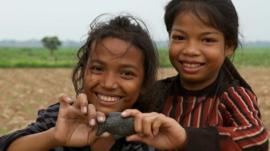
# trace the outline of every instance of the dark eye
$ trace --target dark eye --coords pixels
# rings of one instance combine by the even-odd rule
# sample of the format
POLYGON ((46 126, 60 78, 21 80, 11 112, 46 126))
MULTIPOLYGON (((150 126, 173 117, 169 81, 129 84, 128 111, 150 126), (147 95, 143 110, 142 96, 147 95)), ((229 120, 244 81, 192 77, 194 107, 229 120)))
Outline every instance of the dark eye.
POLYGON ((185 37, 181 35, 175 34, 171 36, 171 39, 175 41, 181 41, 185 40, 185 37))
POLYGON ((218 41, 214 38, 203 38, 202 41, 206 43, 214 43, 218 41))
POLYGON ((103 67, 99 65, 91 65, 90 68, 91 73, 98 74, 102 73, 103 71, 103 67))
POLYGON ((135 73, 132 71, 122 71, 121 73, 121 77, 125 79, 129 79, 127 80, 134 78, 135 77, 135 73))

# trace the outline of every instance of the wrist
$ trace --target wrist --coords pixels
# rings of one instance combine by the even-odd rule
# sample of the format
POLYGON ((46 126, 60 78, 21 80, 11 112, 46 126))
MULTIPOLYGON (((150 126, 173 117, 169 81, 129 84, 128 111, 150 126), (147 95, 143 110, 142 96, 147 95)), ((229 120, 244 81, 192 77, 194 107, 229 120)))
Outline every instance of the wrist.
POLYGON ((63 146, 63 145, 57 138, 55 134, 55 127, 50 128, 47 132, 48 132, 48 140, 51 148, 58 147, 59 146, 63 146))

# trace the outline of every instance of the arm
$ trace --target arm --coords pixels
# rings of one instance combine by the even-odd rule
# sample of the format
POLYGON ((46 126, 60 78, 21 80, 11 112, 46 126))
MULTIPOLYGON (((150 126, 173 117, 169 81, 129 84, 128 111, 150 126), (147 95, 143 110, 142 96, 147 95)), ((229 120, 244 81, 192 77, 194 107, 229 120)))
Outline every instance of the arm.
MULTIPOLYGON (((89 104, 85 111, 80 108, 80 102, 87 102, 86 96, 82 94, 83 95, 79 95, 75 103, 71 103, 69 98, 63 95, 60 99, 60 109, 57 105, 57 111, 49 108, 45 112, 41 112, 41 116, 38 118, 37 122, 29 126, 30 127, 24 131, 26 131, 16 137, 9 139, 11 137, 6 137, 6 141, 2 141, 5 145, 4 150, 9 146, 9 151, 12 150, 47 150, 59 146, 76 147, 80 147, 92 144, 92 142, 96 139, 95 132, 96 130, 95 125, 91 126, 89 124, 89 117, 96 118, 96 112, 95 107, 91 104, 89 104), (52 116, 57 116, 57 120, 51 117, 52 116)), ((17 135, 16 133, 13 135, 17 135)))
POLYGON ((268 139, 267 132, 263 125, 257 103, 257 99, 254 93, 242 87, 231 87, 221 96, 222 102, 221 109, 223 112, 223 118, 226 125, 218 127, 217 129, 221 138, 220 143, 221 147, 230 145, 233 146, 237 146, 241 149, 246 150, 260 151, 261 150, 267 150, 268 146, 268 139))
MULTIPOLYGON (((35 123, 30 124, 27 128, 13 132, 13 133, 3 136, 0 139, 0 150, 2 151, 6 151, 8 147, 10 147, 12 143, 12 145, 13 146, 13 142, 15 144, 16 141, 28 136, 35 134, 36 134, 47 131, 48 130, 55 125, 59 108, 59 104, 55 104, 50 106, 45 110, 40 110, 38 113, 38 117, 35 123)), ((26 143, 24 144, 29 146, 30 146, 35 143, 32 143, 29 145, 30 143, 26 143)), ((12 151, 15 148, 13 147, 12 146, 12 151)))
POLYGON ((30 135, 25 136, 17 139, 13 142, 9 146, 7 151, 28 151, 29 149, 33 150, 46 151, 59 145, 55 139, 54 140, 53 134, 54 128, 50 128, 52 129, 46 130, 46 131, 30 135))

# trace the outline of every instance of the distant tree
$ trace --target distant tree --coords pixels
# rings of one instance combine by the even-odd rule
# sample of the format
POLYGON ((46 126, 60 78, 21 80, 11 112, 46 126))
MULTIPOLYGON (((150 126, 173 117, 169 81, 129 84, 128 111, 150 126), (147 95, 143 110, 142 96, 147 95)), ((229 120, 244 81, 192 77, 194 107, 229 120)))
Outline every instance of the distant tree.
POLYGON ((49 50, 51 55, 53 55, 55 50, 57 50, 60 45, 61 47, 61 42, 58 38, 57 36, 47 37, 47 36, 43 38, 42 37, 41 43, 42 41, 43 46, 49 50))

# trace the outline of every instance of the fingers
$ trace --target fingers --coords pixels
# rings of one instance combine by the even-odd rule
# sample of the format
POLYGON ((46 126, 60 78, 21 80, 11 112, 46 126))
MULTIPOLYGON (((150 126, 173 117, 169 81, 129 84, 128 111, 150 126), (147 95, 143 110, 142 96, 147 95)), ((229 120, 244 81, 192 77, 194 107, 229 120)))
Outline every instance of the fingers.
POLYGON ((142 134, 148 137, 152 137, 152 138, 157 135, 158 135, 159 131, 160 128, 163 123, 164 120, 163 119, 165 116, 162 114, 157 113, 153 112, 151 113, 147 113, 143 116, 142 121, 142 134))
POLYGON ((159 132, 162 122, 161 120, 155 120, 152 125, 152 131, 154 136, 157 136, 159 132))
POLYGON ((142 126, 143 125, 142 122, 143 117, 142 119, 142 114, 139 110, 135 109, 128 109, 124 111, 120 114, 124 117, 128 117, 130 116, 134 117, 134 129, 136 133, 141 134, 143 133, 142 126))
POLYGON ((89 110, 88 114, 89 124, 91 126, 95 126, 97 122, 101 123, 105 121, 106 117, 105 113, 97 111, 96 110, 95 106, 93 104, 89 104, 88 107, 88 112, 89 110))
POLYGON ((60 106, 59 111, 59 117, 65 118, 76 119, 83 118, 83 116, 80 111, 80 110, 77 109, 73 107, 72 103, 73 103, 72 99, 66 95, 62 94, 59 97, 60 106))
POLYGON ((89 125, 91 126, 95 126, 96 124, 97 119, 98 117, 100 122, 105 121, 105 114, 101 113, 101 112, 97 114, 95 106, 92 104, 88 104, 87 96, 83 93, 82 93, 78 95, 76 100, 71 106, 72 101, 70 98, 65 95, 61 95, 59 98, 61 106, 64 108, 69 106, 73 108, 72 110, 78 110, 82 115, 80 116, 84 116, 85 119, 87 119, 89 125))
POLYGON ((58 99, 60 104, 60 108, 59 111, 60 109, 59 113, 60 112, 64 110, 66 110, 72 105, 70 105, 72 102, 71 98, 70 98, 67 96, 63 94, 61 94, 58 99))
POLYGON ((97 121, 100 123, 104 122, 106 118, 106 117, 105 113, 97 111, 99 112, 96 113, 97 117, 97 121))
POLYGON ((153 120, 156 118, 148 114, 146 114, 142 119, 142 134, 146 136, 153 137, 152 125, 153 121, 153 120))
POLYGON ((88 115, 89 125, 91 126, 95 126, 96 125, 96 121, 97 115, 95 106, 92 104, 88 104, 88 115))
POLYGON ((142 113, 138 110, 136 109, 127 109, 125 110, 121 113, 122 117, 126 117, 133 116, 134 117, 139 115, 140 114, 142 113))
POLYGON ((68 107, 72 102, 71 98, 70 98, 66 95, 65 94, 61 94, 59 97, 59 101, 61 106, 64 107, 68 107))
POLYGON ((95 106, 92 104, 88 104, 88 100, 86 94, 82 93, 80 93, 77 98, 76 103, 75 101, 74 106, 80 109, 82 113, 88 116, 89 124, 91 126, 95 126, 97 121, 100 122, 104 122, 106 117, 104 113, 100 112, 97 112, 95 106))
POLYGON ((122 115, 123 117, 132 116, 134 117, 134 126, 135 132, 140 135, 137 135, 130 138, 134 138, 138 139, 140 137, 138 136, 153 137, 157 135, 158 135, 160 128, 164 122, 166 117, 162 114, 153 112, 151 113, 142 113, 139 111, 135 109, 129 109, 122 112, 122 115))
POLYGON ((87 97, 84 93, 80 93, 77 98, 77 99, 74 103, 73 105, 77 108, 79 108, 83 114, 87 114, 88 110, 88 102, 87 97))
MULTIPOLYGON (((101 123, 104 122, 105 122, 106 117, 105 113, 97 111, 96 113, 97 117, 97 122, 101 123)), ((106 138, 112 135, 108 132, 105 132, 103 133, 98 137, 105 138, 106 138)))

